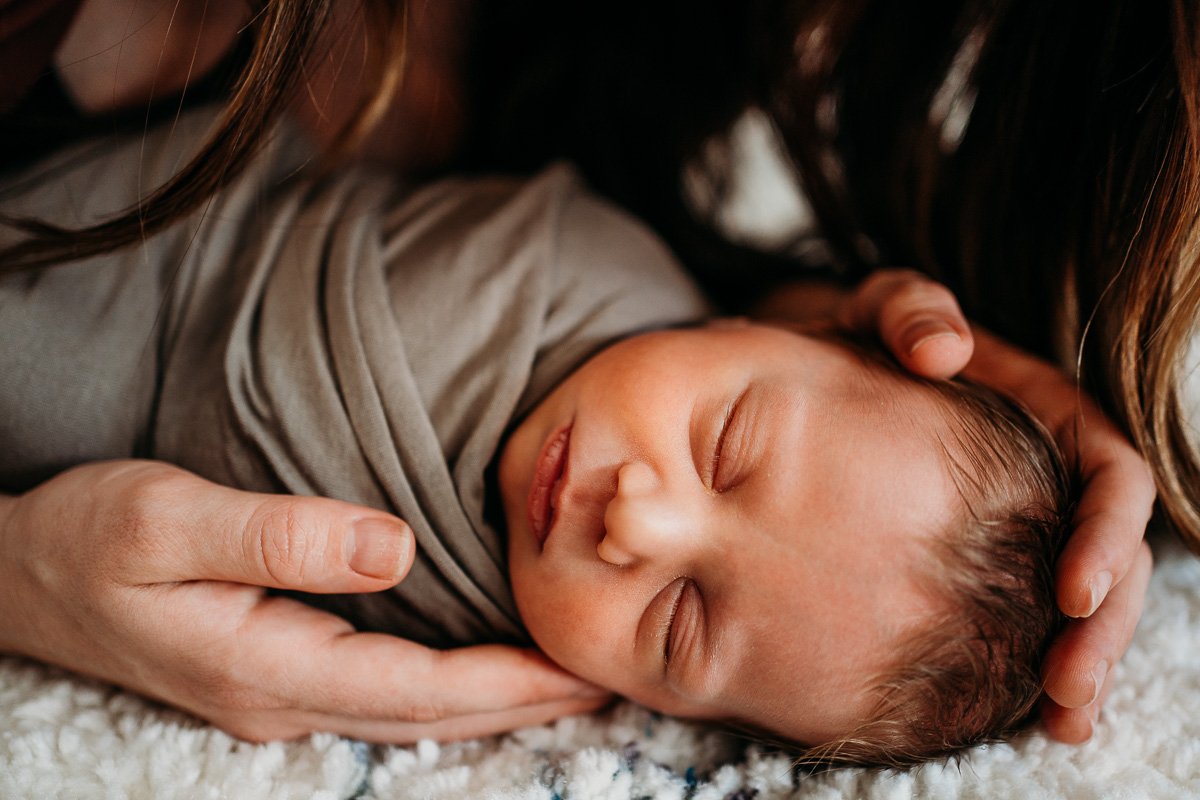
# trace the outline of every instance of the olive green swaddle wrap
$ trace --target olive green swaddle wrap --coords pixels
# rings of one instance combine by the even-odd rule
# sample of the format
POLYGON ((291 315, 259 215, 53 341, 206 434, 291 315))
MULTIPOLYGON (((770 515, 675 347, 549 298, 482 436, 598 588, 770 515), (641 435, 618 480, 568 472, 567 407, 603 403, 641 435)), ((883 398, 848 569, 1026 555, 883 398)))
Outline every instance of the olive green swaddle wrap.
MULTIPOLYGON (((500 510, 485 475, 507 428, 581 362, 613 339, 640 330, 696 320, 707 311, 704 301, 659 241, 629 217, 588 195, 571 170, 558 166, 525 183, 504 179, 451 179, 409 192, 388 179, 353 171, 318 181, 302 172, 312 150, 299 134, 284 127, 247 173, 187 221, 133 249, 0 280, 0 487, 15 492, 71 465, 97 459, 135 456, 164 459, 223 484, 253 490, 327 496, 391 510, 411 524, 419 543, 413 570, 394 592, 334 598, 327 603, 363 627, 393 631, 429 644, 446 645, 524 638, 507 580, 500 510)), ((133 204, 141 186, 156 186, 182 163, 215 117, 199 110, 172 130, 90 144, 3 182, 0 211, 79 225, 133 204)))

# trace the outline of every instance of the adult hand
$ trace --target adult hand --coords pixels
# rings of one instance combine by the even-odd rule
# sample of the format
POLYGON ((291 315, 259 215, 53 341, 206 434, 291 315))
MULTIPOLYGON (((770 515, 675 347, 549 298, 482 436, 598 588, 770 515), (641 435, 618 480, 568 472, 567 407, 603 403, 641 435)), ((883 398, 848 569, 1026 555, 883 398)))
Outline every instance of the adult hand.
POLYGON ((876 332, 898 360, 914 373, 936 378, 962 373, 1018 398, 1048 428, 1081 475, 1084 491, 1074 518, 1073 531, 1058 562, 1056 579, 1059 607, 1073 619, 1052 645, 1044 666, 1046 696, 1042 713, 1049 735, 1066 743, 1088 740, 1108 690, 1111 667, 1124 654, 1139 618, 1150 574, 1151 556, 1143 538, 1155 498, 1154 478, 1143 459, 1100 409, 1056 367, 1009 345, 978 327, 969 327, 950 291, 916 272, 885 269, 867 278, 855 291, 844 298, 838 311, 843 322, 852 327, 876 332))
POLYGON ((120 461, 91 464, 69 470, 20 497, 0 497, 0 651, 24 655, 118 684, 193 713, 244 739, 269 740, 326 731, 374 741, 406 742, 425 737, 447 739, 489 734, 597 708, 608 696, 558 668, 534 650, 490 645, 438 652, 388 635, 356 633, 346 621, 287 598, 269 595, 264 587, 320 592, 363 592, 387 589, 401 579, 412 563, 413 537, 406 525, 384 513, 326 499, 260 495, 221 487, 156 461, 120 461))
POLYGON ((852 291, 826 282, 798 282, 776 289, 751 313, 754 317, 812 324, 828 324, 877 336, 900 363, 913 373, 934 379, 951 377, 961 372, 970 359, 974 348, 972 333, 951 291, 915 271, 886 268, 873 273, 852 291))

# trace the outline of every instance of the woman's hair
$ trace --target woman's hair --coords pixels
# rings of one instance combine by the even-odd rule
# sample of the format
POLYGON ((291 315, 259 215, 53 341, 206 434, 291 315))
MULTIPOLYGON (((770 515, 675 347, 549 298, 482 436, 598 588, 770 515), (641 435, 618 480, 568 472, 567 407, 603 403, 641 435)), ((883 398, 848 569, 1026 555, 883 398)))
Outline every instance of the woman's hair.
MULTIPOLYGON (((86 229, 69 229, 48 220, 0 218, 0 222, 24 233, 20 242, 0 250, 0 274, 78 260, 139 242, 174 223, 206 202, 211 196, 238 177, 269 138, 274 121, 294 101, 308 65, 322 43, 321 35, 335 13, 333 0, 250 0, 251 20, 248 26, 252 46, 245 64, 229 90, 229 100, 209 139, 166 184, 152 189, 137 205, 86 229)), ((403 43, 406 17, 404 0, 359 0, 368 24, 365 28, 372 39, 365 42, 364 78, 357 107, 337 138, 336 152, 326 153, 329 160, 352 148, 384 112, 390 91, 394 91, 403 69, 403 43)))
POLYGON ((791 36, 797 52, 766 100, 827 238, 847 274, 855 278, 878 264, 914 265, 949 284, 970 316, 1025 347, 1077 369, 1082 383, 1121 424, 1154 470, 1164 510, 1193 550, 1200 552, 1200 471, 1182 394, 1188 350, 1200 311, 1200 6, 1186 0, 1117 0, 1085 7, 1034 0, 955 0, 924 7, 919 26, 904 4, 806 1, 791 36))
POLYGON ((932 0, 917 16, 909 5, 865 0, 746 0, 740 3, 648 3, 626 0, 572 6, 549 0, 512 0, 485 8, 486 30, 499 33, 475 48, 473 113, 477 164, 532 170, 555 156, 575 159, 592 185, 655 224, 718 302, 741 307, 781 277, 803 275, 792 265, 731 246, 691 210, 680 173, 695 166, 717 196, 727 184, 730 162, 711 146, 746 107, 760 106, 772 119, 808 198, 833 262, 815 273, 854 282, 879 265, 915 266, 950 285, 970 316, 1028 349, 1077 369, 1082 384, 1124 428, 1154 469, 1166 513, 1195 550, 1200 550, 1200 474, 1181 396, 1183 361, 1200 308, 1200 6, 1185 0, 1115 0, 1086 8, 1038 0, 932 0))

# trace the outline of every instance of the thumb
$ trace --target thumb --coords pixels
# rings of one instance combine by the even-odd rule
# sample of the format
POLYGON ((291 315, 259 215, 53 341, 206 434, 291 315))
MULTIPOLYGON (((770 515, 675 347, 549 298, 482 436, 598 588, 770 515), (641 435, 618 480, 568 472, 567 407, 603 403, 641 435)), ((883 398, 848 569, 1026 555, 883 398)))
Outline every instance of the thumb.
POLYGON ((853 329, 876 333, 900 363, 911 372, 931 378, 948 378, 962 370, 970 359, 973 349, 972 333, 953 294, 944 286, 913 270, 883 269, 866 278, 844 304, 841 313, 841 322, 853 329))
POLYGON ((399 519, 376 510, 324 498, 258 494, 207 484, 193 506, 184 506, 192 535, 186 537, 185 552, 176 552, 175 574, 169 580, 220 580, 265 587, 323 593, 376 592, 398 583, 408 571, 414 558, 414 536, 409 526, 399 519))

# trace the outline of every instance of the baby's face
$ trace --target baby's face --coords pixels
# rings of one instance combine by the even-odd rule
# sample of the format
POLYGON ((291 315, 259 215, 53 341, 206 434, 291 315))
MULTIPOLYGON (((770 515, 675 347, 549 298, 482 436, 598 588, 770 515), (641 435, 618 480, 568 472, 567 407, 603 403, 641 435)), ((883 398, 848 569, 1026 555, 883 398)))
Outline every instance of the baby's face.
POLYGON ((750 722, 803 742, 818 743, 848 732, 869 711, 871 683, 888 663, 899 634, 926 618, 935 603, 912 578, 932 536, 950 522, 958 499, 937 440, 946 419, 927 392, 867 365, 839 346, 772 327, 734 323, 641 335, 607 348, 567 379, 513 432, 500 458, 500 480, 509 531, 510 572, 519 611, 538 645, 564 668, 643 704, 675 715, 750 722))

